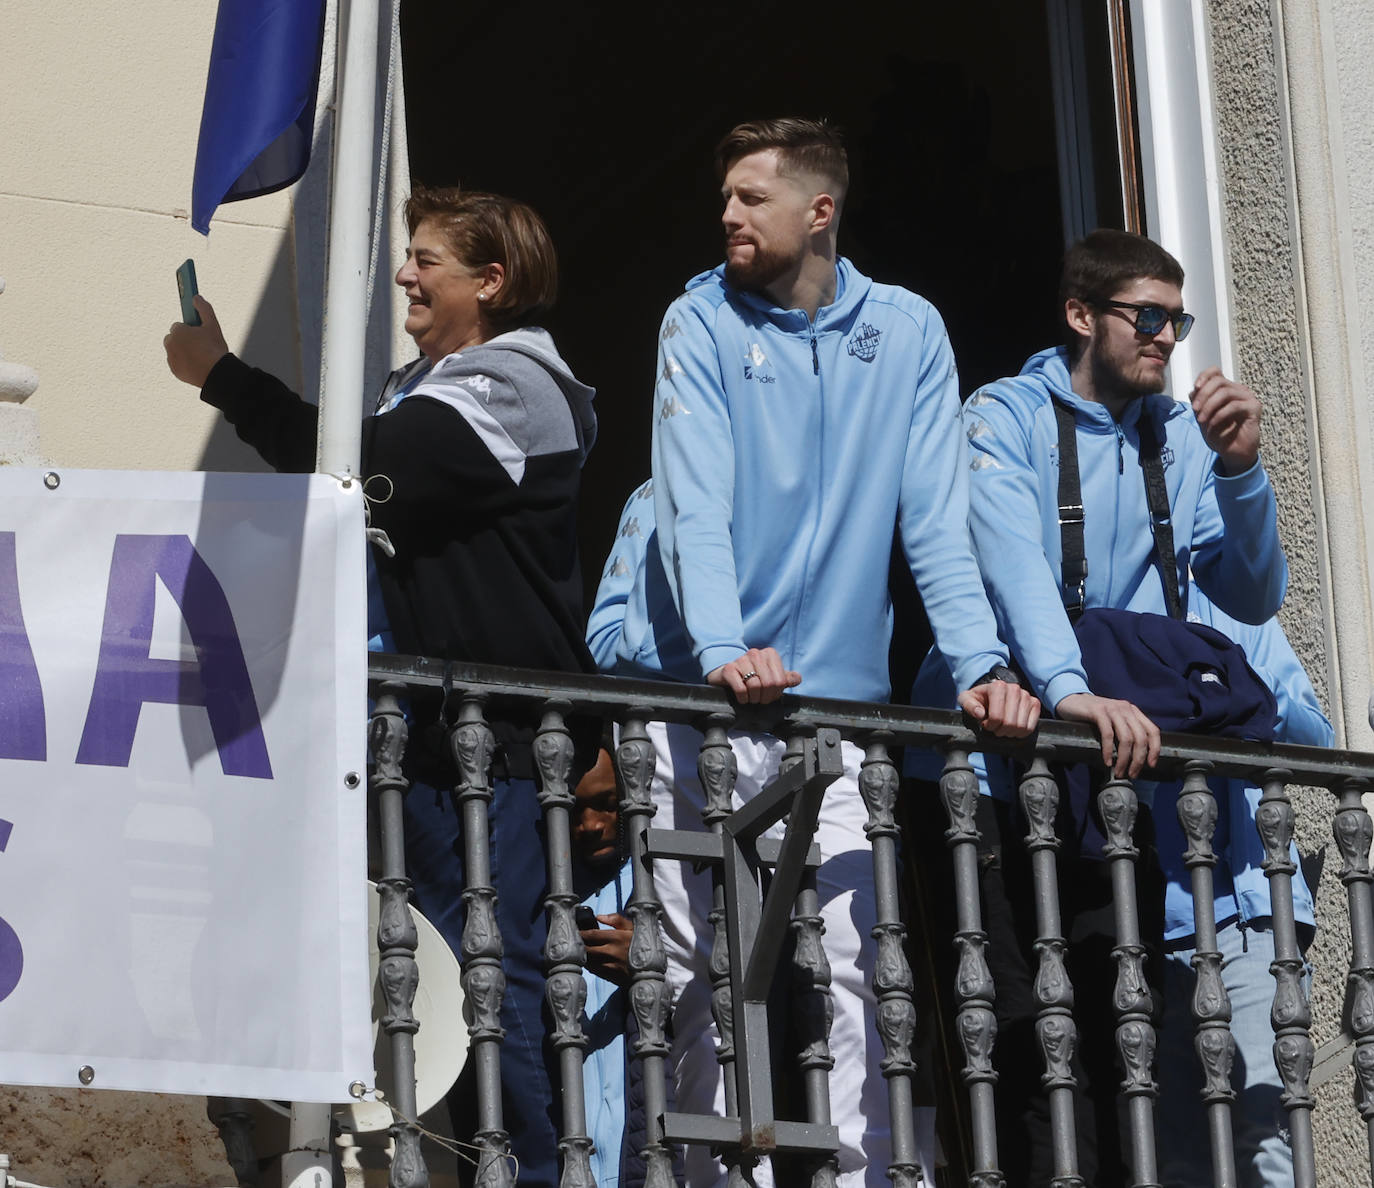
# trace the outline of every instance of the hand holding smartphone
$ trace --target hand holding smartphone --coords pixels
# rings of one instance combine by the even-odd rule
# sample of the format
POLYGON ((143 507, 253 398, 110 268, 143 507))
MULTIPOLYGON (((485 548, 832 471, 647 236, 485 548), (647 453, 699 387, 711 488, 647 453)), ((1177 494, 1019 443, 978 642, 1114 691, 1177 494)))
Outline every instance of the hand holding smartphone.
POLYGON ((194 298, 198 293, 194 261, 189 257, 176 269, 176 273, 183 323, 193 326, 202 325, 202 320, 194 305, 194 298))
POLYGON ((601 925, 592 908, 586 905, 578 905, 574 911, 576 925, 580 931, 599 929, 601 925))

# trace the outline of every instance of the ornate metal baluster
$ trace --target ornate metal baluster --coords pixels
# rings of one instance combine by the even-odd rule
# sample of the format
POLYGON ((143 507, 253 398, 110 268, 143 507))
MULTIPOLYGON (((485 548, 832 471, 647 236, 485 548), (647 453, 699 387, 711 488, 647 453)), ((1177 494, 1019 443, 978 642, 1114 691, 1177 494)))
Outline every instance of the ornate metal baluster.
POLYGON ((466 912, 462 941, 462 986, 473 1017, 469 1030, 471 1054, 476 1070, 478 1127, 473 1139, 479 1149, 476 1182, 479 1188, 508 1188, 513 1184, 508 1139, 503 1122, 500 1055, 504 1032, 499 1020, 507 982, 501 962, 503 947, 495 912, 497 893, 491 882, 488 809, 492 798, 489 770, 495 739, 483 716, 484 696, 470 693, 463 695, 457 720, 450 729, 449 744, 460 776, 452 795, 462 824, 466 886, 463 894, 466 912))
MULTIPOLYGON (((826 1126, 831 1123, 829 1072, 835 1066, 829 1042, 834 1012, 831 994, 831 969, 823 944, 824 926, 820 913, 815 869, 808 866, 796 896, 790 928, 794 941, 791 974, 794 1024, 800 1044, 797 1062, 802 1071, 808 1121, 826 1126)), ((809 1188, 834 1188, 838 1174, 838 1157, 832 1153, 809 1159, 809 1188)), ((779 771, 786 771, 804 760, 805 734, 791 733, 779 771)))
MULTIPOLYGON (((712 868, 712 907, 708 917, 713 929, 713 940, 709 963, 709 972, 712 988, 712 1013, 718 1033, 717 1058, 723 1074, 726 1116, 738 1117, 731 982, 723 880, 720 866, 715 864, 712 868)), ((706 802, 701 816, 707 829, 718 837, 722 831, 722 824, 732 811, 739 766, 727 735, 734 719, 730 714, 714 714, 703 723, 703 740, 698 756, 697 769, 706 802)), ((726 1167, 728 1188, 742 1188, 747 1182, 743 1168, 753 1164, 736 1147, 723 1150, 720 1155, 726 1167)))
POLYGON ((1340 784, 1339 807, 1332 828, 1343 862, 1340 877, 1347 890, 1351 928, 1352 953, 1344 1011, 1346 1028, 1357 1039, 1353 1060, 1356 1077, 1356 1102, 1366 1127, 1371 1157, 1374 1161, 1374 901, 1371 896, 1370 846, 1374 836, 1374 825, 1360 798, 1370 787, 1364 779, 1347 779, 1340 784))
POLYGON ((630 1001, 639 1028, 633 1054, 641 1063, 645 1098, 646 1144, 642 1151, 646 1164, 646 1188, 673 1188, 671 1154, 663 1136, 663 1115, 666 1109, 665 1059, 669 1052, 666 1035, 670 996, 665 978, 666 956, 661 933, 662 910, 655 891, 652 864, 645 854, 648 823, 656 811, 650 793, 655 766, 654 748, 644 728, 651 710, 635 706, 623 722, 615 760, 623 794, 620 805, 633 866, 633 891, 626 910, 635 925, 629 956, 631 974, 630 1001))
POLYGON ((1207 1106, 1214 1175, 1217 1188, 1235 1188, 1236 1175, 1230 1107, 1235 1095, 1230 1083, 1235 1045, 1229 1026, 1232 1007, 1221 976, 1221 957, 1217 945, 1212 868, 1217 864, 1212 842, 1219 810, 1206 780, 1212 764, 1204 761, 1190 761, 1185 768, 1185 776, 1177 807, 1177 815, 1189 845, 1183 857, 1190 872, 1196 937, 1192 963, 1197 976, 1192 1008, 1197 1029, 1195 1045, 1204 1072, 1203 1100, 1207 1106))
POLYGON ((1118 967, 1113 1002, 1117 1017, 1116 1040, 1124 1076, 1121 1088, 1128 1102, 1134 1183, 1138 1188, 1159 1188, 1152 1105, 1158 1090, 1151 1076, 1157 1035, 1151 1021, 1152 998, 1144 975, 1145 949, 1141 942, 1135 875, 1138 852, 1132 841, 1138 810, 1138 797, 1127 780, 1108 779, 1096 798, 1108 841, 1103 849, 1111 871, 1117 943, 1112 952, 1118 967))
POLYGON ((1289 1114, 1295 1188, 1316 1188, 1315 1159, 1311 1113, 1315 1103, 1308 1086, 1315 1053, 1310 1035, 1311 1014, 1303 983, 1303 961, 1297 938, 1291 879, 1297 870, 1290 851, 1296 817, 1285 787, 1291 775, 1283 770, 1269 770, 1264 776, 1262 796, 1256 814, 1256 825, 1265 850, 1263 869, 1269 882, 1276 959, 1269 968, 1277 981, 1270 1019, 1275 1032, 1274 1059, 1284 1085, 1282 1102, 1289 1114))
POLYGON ((262 1182, 254 1140, 254 1126, 250 1104, 246 1099, 210 1097, 207 1101, 207 1115, 217 1129, 224 1147, 226 1159, 234 1172, 237 1184, 242 1188, 254 1188, 262 1182))
POLYGON ((888 754, 889 733, 881 732, 870 735, 859 777, 859 788, 869 815, 864 829, 872 845, 877 917, 873 933, 878 947, 873 984, 877 999, 877 1025, 884 1047, 882 1070, 888 1084, 892 1140, 892 1162, 887 1173, 895 1188, 914 1188, 922 1179, 916 1144, 913 1107, 913 1080, 917 1067, 911 1051, 917 1024, 913 995, 913 976, 905 954, 906 929, 900 915, 897 857, 898 830, 894 813, 899 783, 898 773, 888 754))
POLYGON ((955 885, 958 963, 955 988, 959 1005, 957 1025, 966 1063, 960 1074, 969 1091, 974 1168, 970 1176, 970 1188, 1001 1188, 1005 1181, 998 1167, 994 1087, 997 1077, 991 1057, 997 1033, 994 985, 984 952, 988 938, 982 927, 977 846, 981 836, 974 821, 979 794, 978 779, 964 750, 950 750, 939 782, 941 796, 950 824, 944 836, 951 853, 955 885))
POLYGON ((582 972, 586 960, 585 949, 574 919, 575 895, 573 889, 571 861, 570 812, 576 805, 569 783, 575 749, 564 718, 572 707, 565 701, 551 701, 545 704, 542 720, 534 739, 533 753, 540 777, 539 800, 545 821, 549 888, 546 900, 548 931, 544 950, 547 972, 546 999, 554 1024, 553 1044, 558 1054, 562 1095, 562 1136, 558 1142, 563 1159, 559 1188, 596 1188, 589 1160, 593 1143, 587 1133, 582 1067, 587 1042, 581 1024, 587 994, 582 972))
POLYGON ((1078 1171, 1073 1092, 1076 1082, 1071 1065, 1077 1042, 1077 1031, 1072 1012, 1074 998, 1065 963, 1066 942, 1063 937, 1058 893, 1055 822, 1059 798, 1059 789, 1043 758, 1037 755, 1020 784, 1020 800, 1031 829, 1025 840, 1030 853, 1036 906, 1037 938, 1034 946, 1039 962, 1033 989, 1038 1008, 1036 1032, 1046 1070, 1042 1080, 1049 1099, 1056 1188, 1083 1185, 1078 1171))
POLYGON ((418 936, 408 901, 412 883, 406 876, 403 813, 403 800, 409 786, 400 769, 408 738, 408 727, 400 707, 405 686, 389 682, 381 687, 369 726, 368 740, 373 763, 370 785, 378 804, 382 870, 378 885, 380 899, 377 938, 379 954, 379 977, 388 1009, 380 1023, 391 1042, 393 1106, 397 1114, 389 1130, 396 1144, 388 1173, 391 1188, 424 1188, 430 1181, 423 1157, 419 1127, 413 1120, 417 1119, 414 1037, 419 1027, 412 1010, 419 975, 415 957, 418 936))

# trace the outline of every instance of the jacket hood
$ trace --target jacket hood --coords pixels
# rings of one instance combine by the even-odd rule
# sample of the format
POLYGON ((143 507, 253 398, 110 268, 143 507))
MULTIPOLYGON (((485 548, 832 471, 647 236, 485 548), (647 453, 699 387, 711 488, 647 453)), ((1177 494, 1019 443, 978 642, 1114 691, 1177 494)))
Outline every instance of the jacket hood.
MULTIPOLYGON (((813 328, 820 330, 835 328, 846 322, 866 297, 872 285, 871 279, 859 272, 846 257, 838 257, 836 263, 836 293, 833 302, 817 310, 813 328)), ((713 284, 734 299, 759 312, 784 328, 794 330, 807 325, 806 312, 796 309, 784 310, 776 306, 766 294, 738 289, 725 279, 724 264, 691 279, 686 286, 688 292, 703 285, 713 284)))
MULTIPOLYGON (((1045 349, 1031 356, 1022 367, 1018 377, 1033 380, 1051 393, 1054 397, 1071 406, 1081 418, 1095 422, 1112 423, 1112 417, 1104 405, 1084 398, 1074 392, 1068 364, 1067 349, 1061 346, 1045 349)), ((1167 418, 1183 411, 1183 406, 1166 393, 1158 393, 1131 401, 1126 407, 1122 420, 1123 425, 1133 423, 1147 403, 1157 417, 1167 418)))
POLYGON ((560 388, 571 410, 583 458, 589 453, 596 439, 597 423, 593 405, 595 389, 582 383, 575 378, 566 362, 559 353, 550 334, 541 327, 524 327, 495 336, 482 345, 485 349, 512 351, 534 360, 544 367, 560 388))

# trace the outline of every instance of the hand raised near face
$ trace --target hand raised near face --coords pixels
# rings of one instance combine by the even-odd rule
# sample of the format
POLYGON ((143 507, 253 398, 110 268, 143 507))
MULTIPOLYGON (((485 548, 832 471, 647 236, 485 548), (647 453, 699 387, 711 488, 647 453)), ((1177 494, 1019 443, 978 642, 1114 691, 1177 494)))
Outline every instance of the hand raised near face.
POLYGON ((1205 370, 1198 376, 1189 398, 1204 439, 1220 460, 1223 474, 1238 475, 1251 467, 1257 460, 1260 442, 1261 408, 1259 399, 1251 389, 1226 377, 1217 366, 1205 370))

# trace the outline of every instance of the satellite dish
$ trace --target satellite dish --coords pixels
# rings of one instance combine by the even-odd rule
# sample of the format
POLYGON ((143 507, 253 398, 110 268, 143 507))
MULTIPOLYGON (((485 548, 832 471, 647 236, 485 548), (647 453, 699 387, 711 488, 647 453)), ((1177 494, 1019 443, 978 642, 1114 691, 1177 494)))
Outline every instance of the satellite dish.
MULTIPOLYGON (((412 1009, 420 1030, 414 1035, 417 1111, 422 1115, 438 1104, 452 1087, 466 1059, 469 1042, 466 1024, 459 962, 437 929, 412 906, 411 910, 418 932, 416 959, 419 970, 419 980, 412 1009)), ((389 1037, 381 1030, 380 1020, 388 1008, 378 978, 379 954, 376 937, 381 897, 375 883, 369 881, 369 965, 372 982, 372 1009, 376 1084, 390 1102, 395 1100, 389 1037)))

